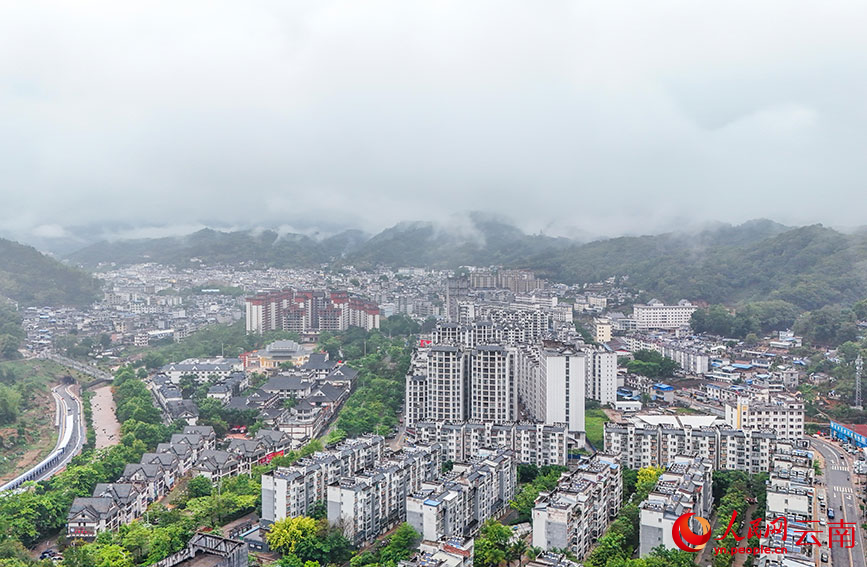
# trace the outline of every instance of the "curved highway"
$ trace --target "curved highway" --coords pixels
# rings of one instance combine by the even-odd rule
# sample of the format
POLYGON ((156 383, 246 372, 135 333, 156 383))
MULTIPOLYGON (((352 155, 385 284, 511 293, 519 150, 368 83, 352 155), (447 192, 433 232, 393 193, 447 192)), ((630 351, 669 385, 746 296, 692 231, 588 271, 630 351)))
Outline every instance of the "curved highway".
POLYGON ((55 447, 49 455, 39 463, 24 473, 0 487, 0 492, 19 488, 25 482, 43 480, 49 478, 64 468, 73 457, 80 453, 86 438, 82 415, 82 406, 80 401, 70 390, 70 385, 64 384, 52 388, 52 393, 55 399, 56 408, 55 423, 58 428, 58 439, 55 447))
MULTIPOLYGON (((837 445, 815 438, 810 438, 812 446, 822 454, 825 464, 823 471, 824 487, 829 508, 835 511, 836 516, 833 522, 851 522, 855 524, 856 535, 854 548, 846 549, 837 544, 829 549, 827 545, 823 545, 821 552, 830 553, 831 567, 851 566, 856 567, 865 567, 865 553, 861 527, 859 491, 862 487, 857 487, 853 482, 856 476, 847 454, 837 445)), ((827 517, 816 518, 831 522, 827 517)), ((827 544, 827 538, 822 541, 827 544)), ((825 532, 825 538, 829 535, 825 532)))

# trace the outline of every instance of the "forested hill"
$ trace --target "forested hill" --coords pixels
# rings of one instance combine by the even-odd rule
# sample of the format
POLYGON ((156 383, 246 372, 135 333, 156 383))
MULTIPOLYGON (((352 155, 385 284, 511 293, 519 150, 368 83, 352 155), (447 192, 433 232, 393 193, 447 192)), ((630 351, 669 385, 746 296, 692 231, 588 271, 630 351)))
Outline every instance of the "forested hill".
POLYGON ((152 262, 177 265, 189 265, 193 260, 208 264, 234 264, 250 262, 279 267, 314 267, 324 263, 341 262, 363 267, 382 266, 426 266, 444 268, 468 265, 518 264, 533 256, 563 249, 574 243, 568 239, 526 235, 519 229, 506 223, 486 219, 480 215, 472 215, 470 224, 458 228, 445 228, 429 222, 401 223, 372 237, 356 230, 346 231, 324 239, 316 239, 300 234, 279 234, 273 231, 249 231, 223 232, 205 229, 187 236, 97 243, 69 255, 69 260, 91 268, 102 262, 125 264, 152 262))
POLYGON ((279 235, 275 232, 220 232, 206 229, 185 237, 94 244, 70 256, 72 260, 91 267, 102 261, 123 264, 149 261, 187 266, 193 258, 206 264, 249 262, 276 267, 315 267, 324 263, 350 264, 364 268, 376 266, 421 266, 453 268, 463 265, 500 265, 533 269, 552 280, 570 283, 595 282, 611 276, 629 275, 631 284, 665 300, 699 299, 717 303, 780 299, 807 310, 828 304, 849 303, 867 296, 867 233, 844 234, 820 225, 791 228, 766 220, 753 221, 737 226, 721 225, 696 233, 672 233, 650 236, 624 237, 585 243, 540 235, 529 235, 506 223, 471 214, 469 224, 454 230, 428 222, 402 223, 371 237, 352 230, 321 240, 298 234, 279 235))
POLYGON ((299 234, 279 234, 273 230, 223 232, 210 229, 203 229, 187 236, 98 242, 71 254, 67 258, 86 267, 94 267, 100 263, 114 263, 120 265, 151 262, 181 266, 188 266, 195 262, 206 264, 237 264, 248 262, 277 267, 313 267, 336 258, 340 258, 357 247, 368 238, 358 230, 349 230, 323 240, 316 240, 308 236, 299 234))
POLYGON ((39 252, 34 248, 0 238, 0 296, 8 297, 23 305, 57 305, 80 306, 90 304, 100 296, 100 282, 87 273, 77 268, 68 266, 39 252))
POLYGON ((570 282, 593 282, 611 276, 628 275, 630 284, 671 302, 680 298, 700 299, 713 303, 733 303, 761 300, 785 300, 803 309, 813 309, 829 304, 850 303, 867 297, 867 235, 861 232, 848 236, 818 224, 781 231, 779 225, 760 223, 746 226, 743 232, 713 231, 695 235, 671 234, 615 239, 574 246, 555 256, 529 259, 525 265, 554 280, 570 282))

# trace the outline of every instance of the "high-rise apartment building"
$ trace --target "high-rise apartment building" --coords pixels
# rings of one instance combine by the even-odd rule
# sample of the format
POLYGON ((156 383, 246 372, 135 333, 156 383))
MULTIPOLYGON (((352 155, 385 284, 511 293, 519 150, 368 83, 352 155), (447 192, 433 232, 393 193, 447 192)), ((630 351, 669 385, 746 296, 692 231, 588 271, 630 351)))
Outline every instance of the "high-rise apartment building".
POLYGON ((380 310, 376 304, 361 298, 350 296, 345 291, 297 290, 288 289, 279 291, 265 292, 245 299, 247 334, 261 334, 269 331, 282 330, 301 333, 312 330, 331 331, 342 331, 353 325, 368 330, 380 327, 380 310))
POLYGON ((446 282, 446 296, 445 301, 448 321, 457 322, 459 312, 458 307, 459 303, 469 299, 469 280, 464 277, 449 277, 446 282))
POLYGON ((533 419, 545 424, 566 423, 571 432, 584 432, 584 409, 589 368, 588 357, 592 358, 592 353, 583 352, 574 347, 552 341, 546 341, 541 345, 521 349, 518 363, 519 375, 519 389, 524 409, 533 419))
POLYGON ((617 375, 617 357, 616 353, 604 350, 594 350, 588 360, 590 367, 587 383, 587 397, 595 400, 599 402, 603 405, 616 403, 617 375))
POLYGON ((502 422, 513 421, 518 418, 517 391, 515 380, 515 350, 498 345, 482 345, 474 348, 470 355, 470 400, 469 415, 471 419, 490 422, 502 422))
POLYGON ((408 425, 420 421, 459 421, 471 419, 489 422, 505 422, 518 420, 517 388, 515 376, 516 349, 499 345, 481 344, 472 347, 477 341, 488 342, 484 335, 492 326, 480 325, 469 329, 464 326, 447 324, 439 327, 435 333, 436 344, 417 351, 406 382, 406 405, 405 414, 408 425))
POLYGON ((616 354, 602 348, 589 346, 579 342, 571 344, 550 340, 538 339, 528 343, 523 341, 511 342, 507 336, 508 327, 486 322, 475 322, 469 325, 446 323, 438 325, 432 334, 432 345, 417 348, 406 382, 406 421, 409 426, 417 422, 455 422, 465 420, 494 423, 502 423, 528 419, 548 425, 565 423, 571 433, 583 433, 585 398, 597 399, 602 403, 613 403, 616 398, 616 354))

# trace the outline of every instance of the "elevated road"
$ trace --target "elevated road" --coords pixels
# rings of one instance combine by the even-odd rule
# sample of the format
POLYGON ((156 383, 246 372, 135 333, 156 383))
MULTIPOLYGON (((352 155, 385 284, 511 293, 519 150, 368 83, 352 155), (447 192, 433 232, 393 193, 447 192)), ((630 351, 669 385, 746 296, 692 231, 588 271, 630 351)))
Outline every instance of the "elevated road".
POLYGON ((81 400, 70 390, 71 385, 63 384, 52 388, 52 394, 55 398, 56 408, 55 422, 58 429, 58 439, 55 447, 49 455, 39 463, 24 473, 0 487, 0 491, 13 490, 20 488, 23 483, 30 481, 39 481, 49 478, 64 468, 74 456, 80 453, 86 438, 83 420, 81 400))
POLYGON ((95 366, 88 364, 48 351, 38 353, 37 357, 49 360, 100 380, 113 381, 113 376, 95 366))

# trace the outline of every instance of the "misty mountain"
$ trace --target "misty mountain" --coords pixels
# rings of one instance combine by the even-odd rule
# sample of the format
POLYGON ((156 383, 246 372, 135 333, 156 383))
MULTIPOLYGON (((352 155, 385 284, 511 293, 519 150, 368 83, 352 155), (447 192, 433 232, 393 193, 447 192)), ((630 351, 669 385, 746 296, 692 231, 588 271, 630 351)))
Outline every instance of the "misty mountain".
POLYGON ((187 236, 152 239, 105 241, 91 245, 67 256, 69 260, 91 268, 101 263, 129 264, 144 262, 154 262, 176 265, 189 265, 194 258, 206 264, 222 264, 246 262, 277 267, 310 267, 329 262, 352 264, 360 267, 422 265, 445 268, 468 264, 514 264, 528 257, 564 249, 573 243, 570 239, 527 235, 513 225, 472 213, 467 224, 444 226, 428 222, 410 222, 398 224, 371 237, 358 230, 349 230, 321 239, 293 233, 279 235, 275 230, 222 232, 210 229, 203 229, 187 236))
POLYGON ((23 305, 59 305, 80 306, 90 304, 100 296, 100 282, 82 270, 69 266, 41 253, 34 248, 0 238, 0 295, 10 298, 23 305))
POLYGON ((852 302, 867 297, 867 238, 864 234, 846 235, 821 225, 817 225, 788 229, 774 223, 746 223, 742 231, 735 227, 725 227, 693 235, 673 233, 654 236, 627 237, 574 246, 551 258, 530 258, 524 265, 556 281, 579 282, 598 281, 606 277, 628 275, 630 284, 668 301, 685 298, 732 304, 745 301, 784 300, 804 309, 813 309, 829 304, 852 302))
POLYGON ((596 282, 611 276, 630 276, 630 284, 669 301, 685 298, 727 303, 771 299, 786 300, 803 309, 867 298, 867 237, 866 233, 844 234, 821 225, 792 228, 762 218, 739 225, 717 224, 700 231, 614 238, 587 243, 541 235, 528 235, 509 223, 479 214, 470 214, 466 223, 444 225, 428 222, 404 222, 370 237, 358 231, 347 231, 321 239, 299 234, 279 234, 273 231, 223 232, 207 229, 182 237, 96 243, 69 256, 70 260, 92 267, 103 261, 126 264, 148 261, 187 266, 194 257, 206 264, 230 264, 243 262, 278 267, 314 267, 324 263, 349 264, 364 268, 379 266, 423 266, 452 269, 461 265, 499 265, 532 269, 551 280, 569 283, 596 282))
POLYGON ((119 265, 149 262, 181 266, 188 266, 196 262, 207 264, 236 264, 244 262, 279 267, 309 267, 340 258, 356 249, 367 239, 361 231, 349 230, 319 241, 306 235, 292 233, 282 234, 272 230, 223 232, 211 229, 203 229, 186 236, 99 242, 69 255, 69 260, 91 268, 101 263, 113 263, 119 265))

